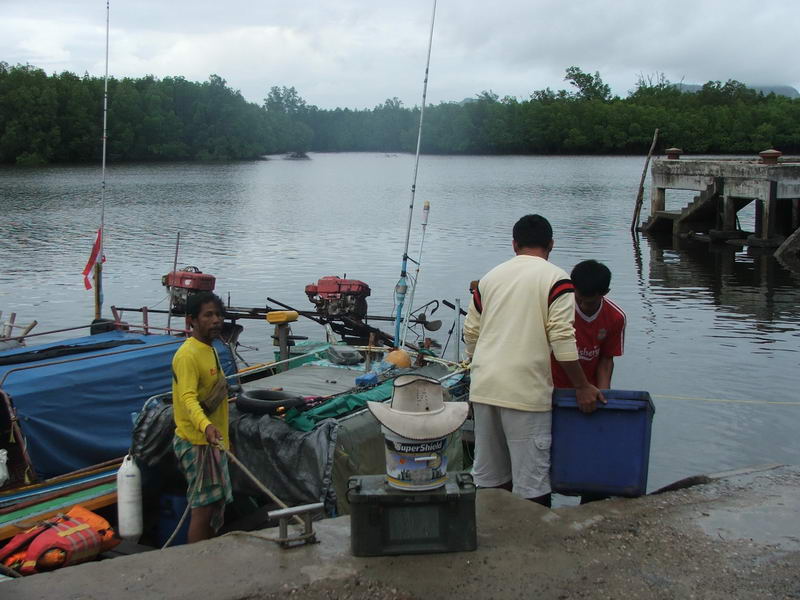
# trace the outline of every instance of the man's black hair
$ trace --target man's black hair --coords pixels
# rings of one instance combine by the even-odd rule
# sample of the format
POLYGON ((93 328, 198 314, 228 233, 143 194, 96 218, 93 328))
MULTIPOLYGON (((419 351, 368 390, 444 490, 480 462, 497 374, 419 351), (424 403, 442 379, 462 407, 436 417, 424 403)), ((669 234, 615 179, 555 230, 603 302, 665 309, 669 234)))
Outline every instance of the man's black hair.
POLYGON ((576 264, 571 273, 571 279, 578 293, 584 296, 604 295, 608 293, 610 287, 611 275, 611 271, 603 264, 595 260, 591 259, 576 264))
POLYGON ((552 227, 546 218, 536 214, 530 214, 524 216, 517 221, 513 228, 513 239, 519 248, 540 248, 547 249, 552 241, 553 237, 552 227))
POLYGON ((186 305, 186 315, 196 319, 199 316, 202 306, 207 303, 212 302, 219 308, 221 314, 225 315, 225 310, 223 302, 219 296, 209 291, 203 291, 198 293, 189 295, 186 305))

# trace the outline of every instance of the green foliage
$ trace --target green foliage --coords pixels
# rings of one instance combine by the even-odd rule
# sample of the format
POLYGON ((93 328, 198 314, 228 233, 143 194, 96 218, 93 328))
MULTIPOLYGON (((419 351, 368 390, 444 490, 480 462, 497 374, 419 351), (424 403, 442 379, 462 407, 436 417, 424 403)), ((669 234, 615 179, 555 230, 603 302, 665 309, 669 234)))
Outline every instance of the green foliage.
MULTIPOLYGON (((677 145, 689 153, 755 153, 771 146, 786 152, 800 152, 800 99, 761 94, 735 81, 710 81, 695 93, 684 92, 661 74, 639 77, 635 89, 625 98, 613 97, 597 71, 593 75, 573 66, 566 69, 565 79, 574 91, 542 89, 522 101, 487 90, 461 103, 444 103, 426 108, 422 148, 423 152, 448 154, 643 153, 648 149, 654 128, 660 128, 661 148, 677 145)), ((283 152, 338 151, 414 152, 417 142, 419 107, 406 108, 396 96, 369 110, 334 109, 325 111, 307 103, 294 87, 271 86, 261 106, 248 102, 219 75, 211 75, 206 82, 190 82, 182 77, 109 79, 108 152, 109 160, 236 160, 283 152)), ((66 73, 49 75, 30 65, 11 66, 0 61, 0 162, 31 166, 51 162, 84 162, 100 160, 102 145, 103 79, 66 73)))
MULTIPOLYGON (((181 77, 157 78, 153 77, 110 79, 108 83, 108 156, 110 160, 227 160, 252 159, 266 154, 310 149, 313 131, 295 115, 307 107, 294 88, 275 89, 285 109, 276 113, 248 102, 219 75, 211 75, 206 83, 190 82, 181 77)), ((71 73, 48 76, 41 70, 27 65, 10 66, 0 62, 0 162, 30 165, 52 162, 83 162, 99 160, 102 152, 102 132, 104 83, 102 79, 85 76, 81 78, 71 73)))
POLYGON ((611 98, 611 94, 610 87, 602 81, 598 71, 593 75, 584 72, 579 68, 575 66, 571 66, 566 69, 566 74, 564 79, 577 88, 576 98, 582 100, 597 100, 606 101, 611 98))

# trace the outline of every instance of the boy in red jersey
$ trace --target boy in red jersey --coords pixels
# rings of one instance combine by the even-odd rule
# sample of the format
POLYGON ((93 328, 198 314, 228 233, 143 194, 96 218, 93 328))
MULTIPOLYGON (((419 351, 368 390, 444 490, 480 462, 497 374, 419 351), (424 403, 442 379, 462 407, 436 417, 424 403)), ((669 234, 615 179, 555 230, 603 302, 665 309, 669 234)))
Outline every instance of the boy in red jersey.
MULTIPOLYGON (((595 260, 586 260, 576 265, 571 272, 571 279, 575 288, 575 302, 576 306, 574 326, 580 364, 589 382, 600 389, 610 389, 614 365, 614 357, 623 355, 626 317, 622 309, 605 297, 609 290, 611 273, 607 267, 595 260)), ((570 380, 555 360, 551 359, 554 388, 568 388, 573 387, 570 380)))
MULTIPOLYGON (((609 290, 611 277, 611 272, 605 265, 594 260, 587 260, 575 265, 570 276, 575 289, 575 316, 574 327, 580 364, 589 382, 600 389, 610 389, 614 365, 614 357, 623 355, 626 317, 622 309, 605 297, 609 290)), ((551 355, 551 363, 554 387, 559 388, 573 388, 570 380, 557 361, 551 355)), ((609 498, 600 494, 582 494, 580 504, 609 498)))

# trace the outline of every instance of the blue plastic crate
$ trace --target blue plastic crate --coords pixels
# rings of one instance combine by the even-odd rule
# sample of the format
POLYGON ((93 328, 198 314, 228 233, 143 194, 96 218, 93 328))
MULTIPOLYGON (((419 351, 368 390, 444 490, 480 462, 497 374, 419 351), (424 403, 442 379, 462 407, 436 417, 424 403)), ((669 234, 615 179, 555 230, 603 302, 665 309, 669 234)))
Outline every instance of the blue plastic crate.
POLYGON ((640 391, 605 390, 606 405, 601 405, 594 413, 584 414, 577 409, 575 390, 559 389, 553 392, 552 448, 551 453, 551 484, 554 492, 566 494, 581 494, 588 493, 601 495, 635 497, 646 493, 649 460, 651 424, 655 409, 649 393, 640 391))

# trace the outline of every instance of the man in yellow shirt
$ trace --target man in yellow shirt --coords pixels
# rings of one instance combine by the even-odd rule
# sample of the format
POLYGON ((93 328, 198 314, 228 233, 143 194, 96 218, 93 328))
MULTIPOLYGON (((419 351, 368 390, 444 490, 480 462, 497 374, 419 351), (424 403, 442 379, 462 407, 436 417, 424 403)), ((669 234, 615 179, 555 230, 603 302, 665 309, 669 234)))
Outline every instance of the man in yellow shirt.
POLYGON ((593 412, 597 402, 606 402, 598 388, 588 382, 579 364, 573 325, 575 310, 573 285, 564 271, 547 261, 553 246, 552 227, 541 215, 525 215, 514 225, 512 246, 516 256, 494 268, 481 278, 473 295, 463 329, 467 358, 472 361, 470 397, 475 418, 475 456, 473 474, 478 487, 499 487, 549 507, 551 502, 549 470, 550 466, 552 383, 550 364, 551 351, 576 388, 579 408, 584 412, 593 412))
POLYGON ((229 448, 227 386, 224 374, 212 342, 221 333, 224 309, 221 299, 211 292, 203 292, 189 297, 187 304, 187 322, 193 332, 174 355, 172 364, 173 376, 172 396, 174 421, 176 426, 173 446, 181 468, 187 479, 187 499, 191 508, 188 543, 211 538, 222 524, 225 504, 233 499, 226 455, 218 447, 229 448))

